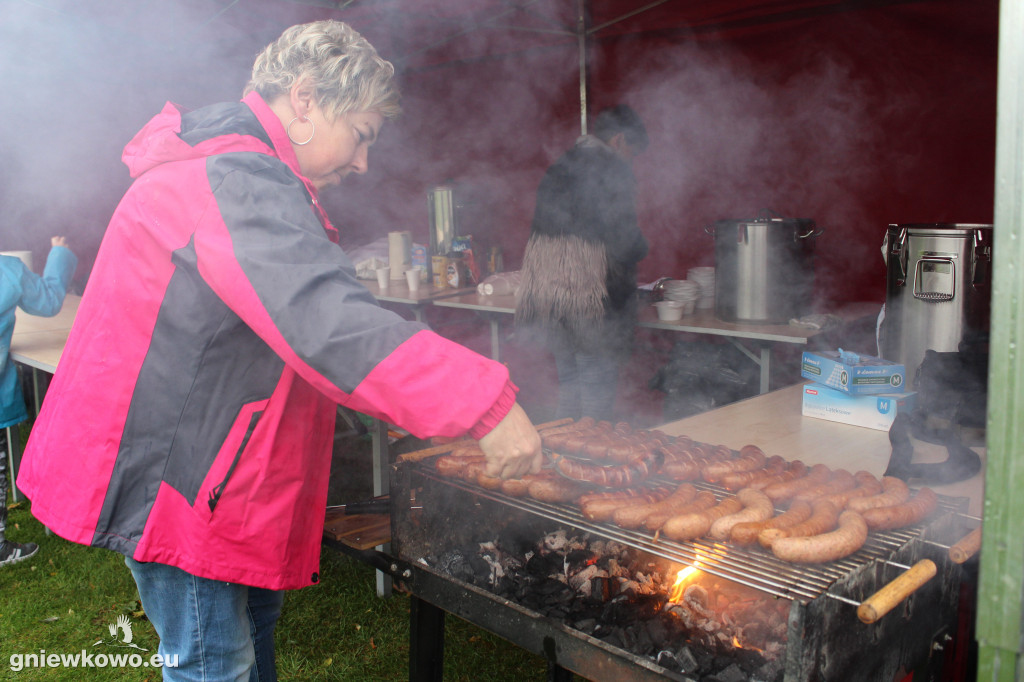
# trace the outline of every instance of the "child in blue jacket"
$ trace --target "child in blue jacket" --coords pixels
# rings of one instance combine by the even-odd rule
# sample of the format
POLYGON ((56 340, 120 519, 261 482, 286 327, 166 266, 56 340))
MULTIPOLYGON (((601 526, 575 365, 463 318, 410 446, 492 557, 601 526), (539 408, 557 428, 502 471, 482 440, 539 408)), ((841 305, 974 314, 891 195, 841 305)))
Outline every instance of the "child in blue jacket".
MULTIPOLYGON (((77 264, 77 258, 67 246, 66 237, 52 237, 51 247, 42 277, 33 273, 16 257, 0 255, 0 429, 18 424, 28 418, 17 369, 10 359, 10 347, 15 321, 15 309, 20 306, 26 313, 47 317, 55 316, 61 309, 67 289, 77 264)), ((0 567, 27 559, 39 550, 35 543, 20 544, 5 540, 5 531, 7 512, 7 444, 0 451, 0 567)))

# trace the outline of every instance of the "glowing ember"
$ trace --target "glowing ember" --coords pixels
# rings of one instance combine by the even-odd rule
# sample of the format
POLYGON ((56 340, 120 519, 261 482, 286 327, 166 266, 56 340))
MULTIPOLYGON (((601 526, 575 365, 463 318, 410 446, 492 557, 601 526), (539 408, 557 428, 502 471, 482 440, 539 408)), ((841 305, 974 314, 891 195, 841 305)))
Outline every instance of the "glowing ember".
POLYGON ((698 572, 699 561, 693 565, 683 568, 678 572, 676 580, 671 589, 670 596, 670 602, 677 603, 682 600, 687 580, 694 574, 698 572))

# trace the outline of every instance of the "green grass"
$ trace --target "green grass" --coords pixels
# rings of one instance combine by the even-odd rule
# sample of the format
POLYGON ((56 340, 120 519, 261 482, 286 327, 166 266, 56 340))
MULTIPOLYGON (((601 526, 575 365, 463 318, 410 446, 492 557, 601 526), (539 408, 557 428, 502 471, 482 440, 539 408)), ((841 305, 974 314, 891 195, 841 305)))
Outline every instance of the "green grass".
MULTIPOLYGON (((142 612, 134 582, 120 554, 70 543, 46 532, 31 515, 27 502, 12 505, 7 534, 13 541, 38 543, 42 549, 34 558, 0 569, 0 680, 160 680, 160 675, 152 669, 126 667, 118 669, 27 668, 15 674, 10 668, 12 654, 102 651, 92 644, 109 637, 108 626, 123 614, 130 618, 135 643, 155 653, 159 638, 142 612)), ((275 636, 279 679, 318 682, 356 680, 408 680, 409 598, 402 593, 383 600, 375 594, 375 574, 370 567, 325 548, 321 564, 321 582, 318 586, 288 592, 275 636)), ((546 661, 451 615, 446 618, 445 681, 506 680, 546 680, 546 661)))

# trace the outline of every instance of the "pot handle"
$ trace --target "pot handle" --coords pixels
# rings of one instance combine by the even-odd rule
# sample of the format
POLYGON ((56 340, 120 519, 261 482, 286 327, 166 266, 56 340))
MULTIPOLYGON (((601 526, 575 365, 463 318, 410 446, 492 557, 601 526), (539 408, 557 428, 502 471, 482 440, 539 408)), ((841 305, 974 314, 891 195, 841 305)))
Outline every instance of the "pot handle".
POLYGON ((874 623, 926 582, 936 575, 937 569, 935 563, 928 559, 923 559, 861 603, 857 610, 858 619, 867 624, 874 623))
POLYGON ((824 233, 824 228, 819 228, 814 221, 811 221, 809 229, 807 232, 801 235, 796 235, 796 239, 804 239, 812 237, 817 237, 824 233))

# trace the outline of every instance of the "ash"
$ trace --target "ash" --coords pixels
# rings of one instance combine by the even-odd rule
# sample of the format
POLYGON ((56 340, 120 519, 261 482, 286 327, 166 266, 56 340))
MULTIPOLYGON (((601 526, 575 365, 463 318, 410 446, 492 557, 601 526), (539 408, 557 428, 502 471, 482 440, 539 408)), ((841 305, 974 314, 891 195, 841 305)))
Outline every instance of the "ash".
POLYGON ((670 599, 681 566, 643 554, 623 544, 582 532, 557 529, 539 537, 510 528, 492 539, 423 558, 424 563, 456 579, 479 587, 637 656, 649 658, 658 665, 695 682, 774 682, 781 680, 789 604, 698 571, 677 589, 676 602, 670 599))

